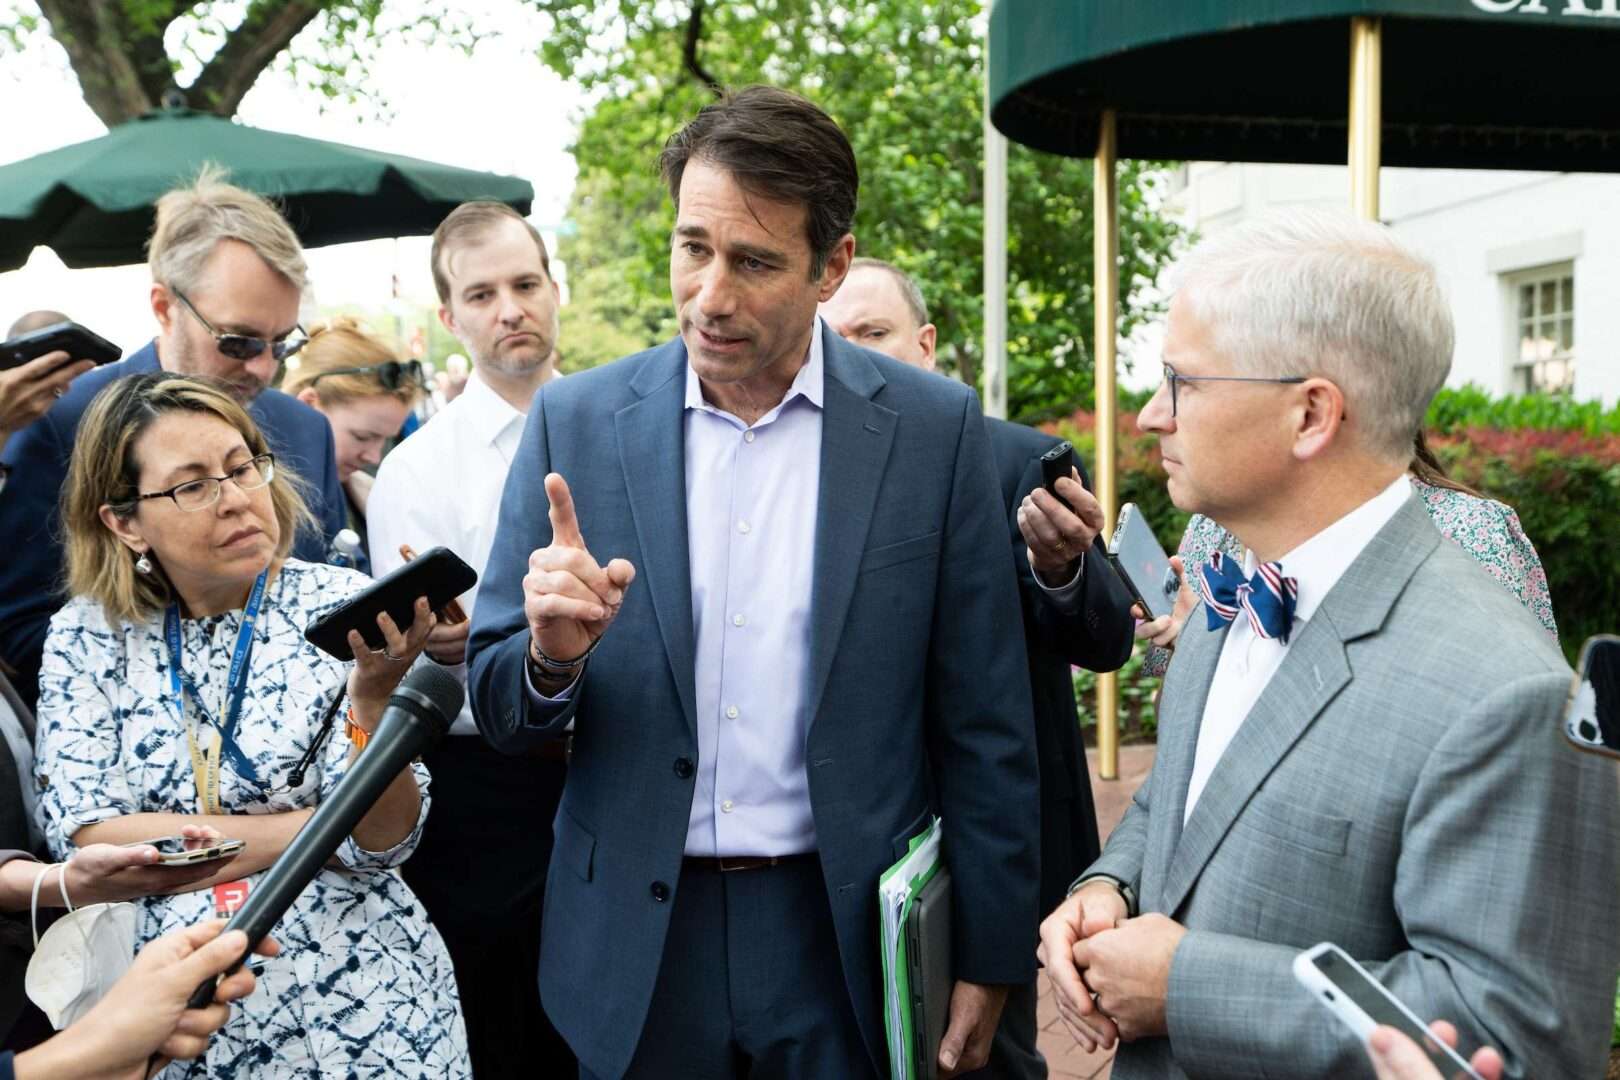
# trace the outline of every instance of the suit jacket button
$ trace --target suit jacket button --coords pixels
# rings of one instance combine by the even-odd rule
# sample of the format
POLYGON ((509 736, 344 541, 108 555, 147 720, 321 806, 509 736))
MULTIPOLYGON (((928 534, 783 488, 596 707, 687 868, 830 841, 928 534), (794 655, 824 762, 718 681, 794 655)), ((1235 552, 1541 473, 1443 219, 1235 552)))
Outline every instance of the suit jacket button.
POLYGON ((673 765, 674 774, 679 778, 684 780, 690 778, 695 771, 693 762, 685 756, 676 758, 673 765))
POLYGON ((661 903, 667 901, 670 891, 668 885, 661 881, 654 881, 650 887, 650 894, 654 900, 661 903))

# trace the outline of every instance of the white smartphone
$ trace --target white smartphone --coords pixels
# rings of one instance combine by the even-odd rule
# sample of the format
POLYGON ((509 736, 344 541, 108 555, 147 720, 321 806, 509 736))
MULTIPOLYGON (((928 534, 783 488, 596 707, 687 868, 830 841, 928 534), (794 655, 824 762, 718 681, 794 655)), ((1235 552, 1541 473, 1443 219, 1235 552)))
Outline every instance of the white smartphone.
POLYGON ((1563 718, 1563 731, 1568 741, 1581 750, 1611 757, 1620 757, 1620 636, 1600 634, 1588 638, 1581 648, 1563 718))
POLYGON ((240 840, 227 840, 211 841, 189 840, 180 836, 168 836, 145 841, 138 841, 123 845, 131 847, 153 846, 159 851, 159 865, 180 866, 223 859, 238 853, 245 847, 245 842, 240 840))
POLYGON ((1115 528, 1107 548, 1108 556, 1128 590, 1152 620, 1172 613, 1181 584, 1146 519, 1134 503, 1126 503, 1121 508, 1115 528))
POLYGON ((1400 1031, 1425 1051, 1440 1076, 1449 1080, 1483 1080, 1458 1053, 1432 1036, 1424 1023, 1354 960, 1333 943, 1323 943, 1297 954, 1293 964, 1294 976, 1306 990, 1350 1029, 1363 1044, 1376 1026, 1385 1025, 1400 1031))

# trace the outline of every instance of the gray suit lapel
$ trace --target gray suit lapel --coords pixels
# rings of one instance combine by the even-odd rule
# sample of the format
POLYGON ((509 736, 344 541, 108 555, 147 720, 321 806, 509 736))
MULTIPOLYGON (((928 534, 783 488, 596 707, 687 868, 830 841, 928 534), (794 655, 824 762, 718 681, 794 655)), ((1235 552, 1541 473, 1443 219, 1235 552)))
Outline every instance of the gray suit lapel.
POLYGON ((630 384, 642 399, 615 413, 615 433, 641 557, 637 570, 650 596, 690 735, 696 740, 695 662, 684 470, 684 420, 686 353, 679 339, 650 356, 630 384))
MULTIPOLYGON (((1379 629, 1412 575, 1441 538, 1415 496, 1408 500, 1354 561, 1289 647, 1287 656, 1219 760, 1175 847, 1165 882, 1160 908, 1173 915, 1185 900, 1206 864, 1258 787, 1352 677, 1345 644, 1379 629)), ((1183 771, 1177 775, 1175 822, 1183 816, 1191 763, 1190 751, 1183 771)), ((1208 684, 1192 705, 1201 715, 1208 684)))
POLYGON ((816 716, 846 619, 899 414, 870 400, 887 383, 875 365, 859 351, 818 322, 818 332, 823 333, 825 370, 818 499, 815 538, 808 703, 811 717, 816 716))
POLYGON ((1166 679, 1166 691, 1159 720, 1155 772, 1164 782, 1153 791, 1155 814, 1165 814, 1151 835, 1141 885, 1141 899, 1146 907, 1158 910, 1157 889, 1166 879, 1171 857, 1180 839, 1182 818, 1202 719, 1203 708, 1229 625, 1210 630, 1202 603, 1189 616, 1166 679))

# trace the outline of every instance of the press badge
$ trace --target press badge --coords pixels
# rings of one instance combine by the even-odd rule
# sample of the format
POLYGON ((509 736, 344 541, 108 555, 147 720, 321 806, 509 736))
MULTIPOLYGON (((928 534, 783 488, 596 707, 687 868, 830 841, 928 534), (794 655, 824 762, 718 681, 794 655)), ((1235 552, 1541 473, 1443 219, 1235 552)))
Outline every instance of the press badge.
POLYGON ((245 880, 215 884, 212 889, 214 901, 215 915, 219 918, 229 918, 246 902, 250 891, 249 883, 245 880))

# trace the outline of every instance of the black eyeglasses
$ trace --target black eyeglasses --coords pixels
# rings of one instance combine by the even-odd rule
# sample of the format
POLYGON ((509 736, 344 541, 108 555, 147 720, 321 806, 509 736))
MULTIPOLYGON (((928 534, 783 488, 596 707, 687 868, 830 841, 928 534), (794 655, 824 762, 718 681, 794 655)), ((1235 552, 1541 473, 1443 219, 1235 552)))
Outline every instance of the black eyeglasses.
POLYGON ((251 458, 221 477, 202 477, 186 481, 162 491, 138 494, 132 499, 132 503, 151 499, 170 498, 181 511, 192 512, 203 510, 217 502, 221 495, 223 481, 230 480, 243 492, 260 489, 272 482, 274 474, 274 454, 266 453, 251 458))
POLYGON ((374 375, 385 390, 393 391, 407 385, 413 385, 425 389, 425 380, 421 362, 413 359, 404 362, 391 360, 375 365, 334 369, 317 374, 311 381, 312 385, 327 377, 353 374, 374 375))
POLYGON ((1178 384, 1182 382, 1203 382, 1207 381, 1285 384, 1300 384, 1308 380, 1306 376, 1269 377, 1219 376, 1188 376, 1178 373, 1169 363, 1163 363, 1164 381, 1169 385, 1172 402, 1172 417, 1177 416, 1178 394, 1178 384))
MULTIPOLYGON (((261 338, 232 333, 220 333, 200 314, 192 303, 179 289, 169 286, 170 290, 214 338, 220 353, 229 358, 241 361, 250 361, 261 355, 269 347, 274 359, 279 362, 294 354, 308 342, 306 337, 289 340, 290 335, 271 341, 261 338)), ((295 326, 295 331, 302 333, 301 326, 295 326)))

